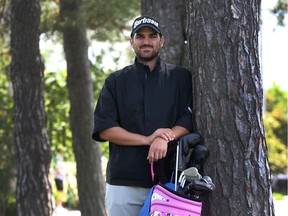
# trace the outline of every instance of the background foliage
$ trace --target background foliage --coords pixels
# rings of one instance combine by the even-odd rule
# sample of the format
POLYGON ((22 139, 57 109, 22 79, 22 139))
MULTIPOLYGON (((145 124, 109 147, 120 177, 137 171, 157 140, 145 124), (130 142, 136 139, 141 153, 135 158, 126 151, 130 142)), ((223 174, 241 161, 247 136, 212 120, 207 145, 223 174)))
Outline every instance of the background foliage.
MULTIPOLYGON (((15 162, 13 132, 13 102, 11 86, 9 79, 9 66, 10 62, 9 45, 9 24, 10 20, 9 15, 10 11, 9 4, 10 0, 2 0, 0 3, 1 10, 0 41, 0 96, 1 100, 0 109, 0 180, 0 213, 9 205, 15 203, 14 193, 15 187, 15 162)), ((72 136, 69 123, 69 111, 70 107, 68 97, 68 91, 66 87, 66 71, 61 70, 57 71, 49 71, 45 70, 45 102, 47 117, 47 129, 52 149, 52 153, 55 158, 57 153, 63 153, 66 161, 74 161, 72 145, 72 136)), ((136 0, 108 0, 104 1, 98 0, 85 0, 86 13, 85 17, 89 31, 90 40, 106 41, 110 41, 112 49, 116 39, 122 41, 128 39, 118 32, 129 31, 130 27, 129 21, 139 14, 140 5, 140 1, 136 0)), ((272 173, 287 173, 288 156, 287 143, 287 131, 288 113, 287 109, 288 93, 282 90, 276 84, 266 91, 266 112, 264 118, 266 136, 268 147, 269 161, 272 173)), ((59 27, 59 2, 54 0, 42 0, 41 31, 45 34, 46 38, 51 39, 53 34, 56 43, 61 43, 60 35, 58 31, 59 27)), ((105 53, 102 53, 95 57, 95 61, 91 63, 91 68, 94 86, 94 98, 97 99, 105 79, 111 71, 103 69, 102 64, 105 53)), ((280 25, 284 25, 283 21, 284 17, 287 12, 287 1, 283 0, 279 0, 277 6, 271 11, 277 15, 280 25)), ((108 156, 107 143, 101 145, 103 154, 108 156)), ((117 58, 113 60, 117 65, 120 61, 117 58)), ((48 54, 44 52, 43 57, 48 59, 48 54)))
POLYGON ((288 155, 287 139, 287 135, 288 127, 287 129, 288 117, 288 112, 287 108, 288 102, 288 92, 281 90, 279 86, 274 83, 274 85, 266 91, 266 112, 264 116, 264 122, 266 135, 266 139, 268 146, 268 154, 269 162, 272 173, 276 174, 279 173, 287 173, 288 155))
POLYGON ((278 0, 276 6, 270 11, 276 15, 278 21, 278 25, 283 26, 285 26, 284 20, 285 18, 286 13, 287 15, 288 5, 288 1, 286 0, 278 0))

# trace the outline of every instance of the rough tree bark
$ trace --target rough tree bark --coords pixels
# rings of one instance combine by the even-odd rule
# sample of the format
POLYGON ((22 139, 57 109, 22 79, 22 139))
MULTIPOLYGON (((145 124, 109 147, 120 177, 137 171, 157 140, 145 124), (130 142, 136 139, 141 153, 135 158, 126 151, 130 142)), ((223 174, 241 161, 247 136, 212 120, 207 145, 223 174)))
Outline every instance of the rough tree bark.
POLYGON ((101 168, 101 151, 98 144, 92 140, 91 135, 93 127, 93 111, 94 105, 93 100, 92 81, 88 56, 88 45, 86 33, 85 22, 83 21, 82 4, 82 0, 62 0, 60 3, 60 15, 62 19, 63 29, 62 27, 63 34, 64 50, 67 63, 67 70, 68 74, 67 81, 69 92, 69 97, 71 106, 70 117, 71 128, 73 136, 73 145, 77 166, 77 174, 78 190, 81 214, 83 216, 89 216, 94 215, 105 216, 106 212, 104 202, 104 190, 105 186, 101 168))
POLYGON ((203 215, 232 215, 254 216, 263 215, 274 215, 269 169, 267 161, 267 153, 262 116, 262 105, 263 93, 259 62, 258 47, 258 36, 260 1, 253 0, 233 1, 224 0, 216 2, 212 0, 198 1, 189 0, 188 13, 188 29, 188 39, 194 87, 194 112, 197 129, 205 138, 205 142, 211 152, 210 156, 205 166, 205 172, 213 178, 216 188, 204 206, 203 215))
POLYGON ((165 41, 161 54, 162 59, 169 63, 180 65, 187 67, 189 66, 188 57, 188 53, 186 41, 186 4, 186 0, 181 0, 177 1, 173 0, 141 0, 141 14, 145 15, 149 15, 154 17, 158 19, 161 24, 165 41))
POLYGON ((45 127, 44 92, 44 65, 41 58, 39 47, 39 38, 40 32, 39 28, 40 22, 40 9, 39 0, 11 0, 11 53, 12 57, 11 70, 11 78, 13 86, 15 117, 15 138, 17 158, 17 186, 16 190, 17 212, 17 216, 50 216, 52 213, 52 201, 51 188, 49 180, 49 170, 51 157, 49 141, 45 127))

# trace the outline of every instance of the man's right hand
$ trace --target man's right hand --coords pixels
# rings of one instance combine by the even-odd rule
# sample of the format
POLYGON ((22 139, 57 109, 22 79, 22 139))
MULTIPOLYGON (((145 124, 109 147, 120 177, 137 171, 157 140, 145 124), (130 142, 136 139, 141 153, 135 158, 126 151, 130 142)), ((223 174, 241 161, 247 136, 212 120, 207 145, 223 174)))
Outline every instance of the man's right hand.
POLYGON ((151 143, 152 145, 152 141, 153 142, 155 138, 159 137, 169 142, 170 141, 174 140, 175 138, 175 136, 173 132, 170 128, 160 128, 156 130, 153 134, 148 137, 150 145, 151 143))

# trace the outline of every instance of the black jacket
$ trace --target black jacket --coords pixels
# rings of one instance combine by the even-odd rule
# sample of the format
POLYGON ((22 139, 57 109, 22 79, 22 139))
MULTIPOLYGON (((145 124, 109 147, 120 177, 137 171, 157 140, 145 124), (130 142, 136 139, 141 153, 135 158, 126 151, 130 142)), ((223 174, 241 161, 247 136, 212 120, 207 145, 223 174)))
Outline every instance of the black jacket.
MULTIPOLYGON (((192 90, 191 77, 191 73, 187 69, 177 66, 163 63, 159 57, 158 63, 154 70, 150 72, 149 67, 135 62, 135 63, 111 74, 106 80, 96 106, 94 114, 94 128, 92 138, 98 141, 104 141, 99 138, 99 131, 115 126, 119 126, 130 132, 146 135, 151 135, 157 128, 171 128, 176 125, 184 127, 192 132, 191 94, 192 90)), ((137 186, 150 188, 152 184, 150 169, 150 165, 147 159, 149 146, 137 146, 133 147, 120 145, 110 142, 109 145, 109 160, 107 170, 107 183, 114 185, 137 186)))

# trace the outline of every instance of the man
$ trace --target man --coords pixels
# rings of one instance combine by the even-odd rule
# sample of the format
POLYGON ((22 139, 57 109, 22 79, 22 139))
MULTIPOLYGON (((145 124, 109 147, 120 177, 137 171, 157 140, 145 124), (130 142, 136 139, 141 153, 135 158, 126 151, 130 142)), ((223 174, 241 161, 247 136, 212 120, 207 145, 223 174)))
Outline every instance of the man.
POLYGON ((93 139, 100 141, 109 141, 109 161, 107 167, 106 201, 108 212, 110 216, 138 215, 153 183, 151 176, 151 164, 165 157, 169 142, 186 134, 192 130, 191 98, 191 73, 186 69, 175 65, 167 64, 161 60, 159 54, 164 43, 164 39, 159 22, 154 17, 142 16, 134 20, 131 32, 130 42, 136 55, 135 63, 111 74, 106 80, 96 106, 94 116, 94 122, 93 139))

